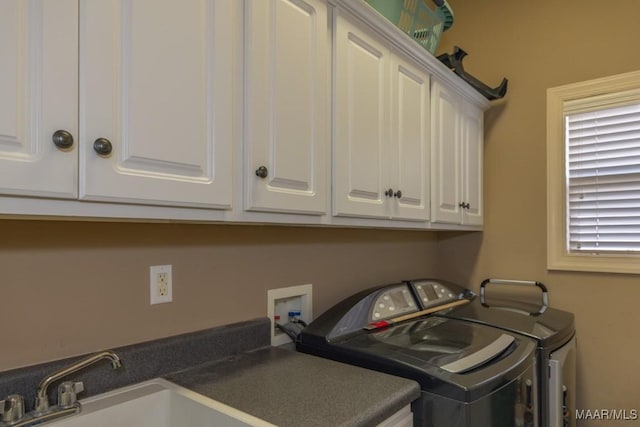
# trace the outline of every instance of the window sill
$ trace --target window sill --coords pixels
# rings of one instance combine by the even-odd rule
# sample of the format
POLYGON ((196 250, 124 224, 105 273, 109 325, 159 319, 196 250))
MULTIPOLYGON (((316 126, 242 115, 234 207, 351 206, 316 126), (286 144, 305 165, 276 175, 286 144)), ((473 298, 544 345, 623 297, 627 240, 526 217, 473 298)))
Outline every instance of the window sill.
POLYGON ((618 254, 614 255, 592 254, 573 254, 567 253, 555 254, 550 251, 547 262, 547 268, 550 270, 575 271, 630 274, 640 274, 640 255, 622 255, 618 254))

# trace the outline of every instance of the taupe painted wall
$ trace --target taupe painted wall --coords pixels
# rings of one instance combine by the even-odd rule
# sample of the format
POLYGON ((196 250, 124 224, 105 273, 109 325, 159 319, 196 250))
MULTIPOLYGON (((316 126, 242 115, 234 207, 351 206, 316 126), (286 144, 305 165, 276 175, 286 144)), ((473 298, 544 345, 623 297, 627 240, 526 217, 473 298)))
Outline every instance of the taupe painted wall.
MULTIPOLYGON (((440 234, 438 248, 442 277, 475 284, 487 277, 537 279, 549 285, 551 305, 575 312, 578 331, 578 407, 585 409, 640 409, 640 356, 640 312, 637 307, 640 300, 640 277, 636 275, 597 274, 546 271, 546 88, 640 69, 640 24, 640 2, 633 0, 606 2, 594 0, 551 1, 493 0, 477 1, 449 0, 456 17, 455 25, 443 38, 441 49, 448 52, 457 43, 470 54, 464 61, 466 71, 490 85, 497 85, 504 75, 509 79, 509 92, 503 101, 495 101, 485 117, 485 233, 469 235, 440 234)), ((640 421, 584 421, 580 426, 637 426, 640 421)))
POLYGON ((0 220, 0 324, 3 330, 0 348, 0 371, 50 360, 264 316, 267 312, 267 289, 313 283, 314 313, 319 314, 341 299, 368 286, 435 274, 437 236, 429 232, 383 231, 343 229, 213 225, 115 223, 0 220), (149 306, 149 265, 173 264, 174 303, 149 306))
MULTIPOLYGON (((449 0, 456 14, 456 25, 442 39, 445 50, 458 43, 471 54, 465 60, 466 70, 489 84, 497 84, 504 75, 511 79, 507 99, 496 103, 486 115, 485 233, 441 233, 437 242, 434 233, 250 226, 102 223, 0 220, 0 324, 4 327, 0 352, 0 370, 266 315, 266 290, 275 287, 314 283, 314 311, 318 314, 341 298, 372 283, 382 283, 412 276, 438 275, 474 287, 485 277, 535 278, 549 285, 552 305, 576 312, 579 335, 579 408, 640 408, 638 397, 640 341, 638 303, 640 288, 639 276, 550 272, 546 271, 545 118, 545 92, 548 87, 639 69, 640 4, 637 0, 595 1, 449 0), (148 306, 148 266, 167 263, 174 265, 174 304, 148 306)), ((581 426, 638 425, 634 423, 595 421, 581 426)))

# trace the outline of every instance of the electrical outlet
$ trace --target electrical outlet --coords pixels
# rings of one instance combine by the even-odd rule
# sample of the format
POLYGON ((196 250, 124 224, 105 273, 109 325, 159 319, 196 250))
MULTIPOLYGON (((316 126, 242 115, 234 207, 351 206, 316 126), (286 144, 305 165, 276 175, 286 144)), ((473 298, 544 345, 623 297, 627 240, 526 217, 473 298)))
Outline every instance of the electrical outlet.
POLYGON ((155 304, 172 302, 172 265, 161 265, 159 266, 150 266, 150 304, 155 304))

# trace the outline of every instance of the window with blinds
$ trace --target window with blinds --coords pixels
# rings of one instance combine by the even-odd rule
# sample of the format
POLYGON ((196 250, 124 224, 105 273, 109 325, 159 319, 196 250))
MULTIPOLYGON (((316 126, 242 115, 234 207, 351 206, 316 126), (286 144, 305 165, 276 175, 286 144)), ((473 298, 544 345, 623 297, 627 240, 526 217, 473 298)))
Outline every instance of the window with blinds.
POLYGON ((640 70, 627 73, 559 86, 547 89, 547 267, 551 270, 560 270, 640 274, 640 70))
POLYGON ((640 253, 640 103, 565 114, 566 149, 566 163, 567 243, 569 252, 588 253, 640 253))

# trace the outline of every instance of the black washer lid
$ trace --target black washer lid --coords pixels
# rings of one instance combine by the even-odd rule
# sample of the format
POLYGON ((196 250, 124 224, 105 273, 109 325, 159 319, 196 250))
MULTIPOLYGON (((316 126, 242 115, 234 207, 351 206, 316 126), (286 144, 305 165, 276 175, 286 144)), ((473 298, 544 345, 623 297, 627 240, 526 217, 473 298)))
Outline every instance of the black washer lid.
POLYGON ((541 348, 552 350, 567 342, 573 335, 575 331, 574 314, 557 309, 547 308, 542 314, 537 314, 539 307, 534 304, 525 303, 509 300, 492 299, 489 306, 483 305, 478 297, 469 304, 455 308, 447 312, 437 314, 449 318, 471 321, 482 324, 494 326, 509 331, 526 335, 536 340, 541 348))
MULTIPOLYGON (((494 362, 527 343, 501 330, 472 323, 437 317, 427 317, 393 326, 386 329, 352 335, 329 344, 341 355, 336 359, 414 379, 419 382, 422 388, 461 401, 472 401, 501 385, 510 374, 504 372, 504 366, 495 366, 494 362)), ((522 369, 510 360, 511 368, 522 369)), ((532 343, 529 352, 535 347, 532 343)))

